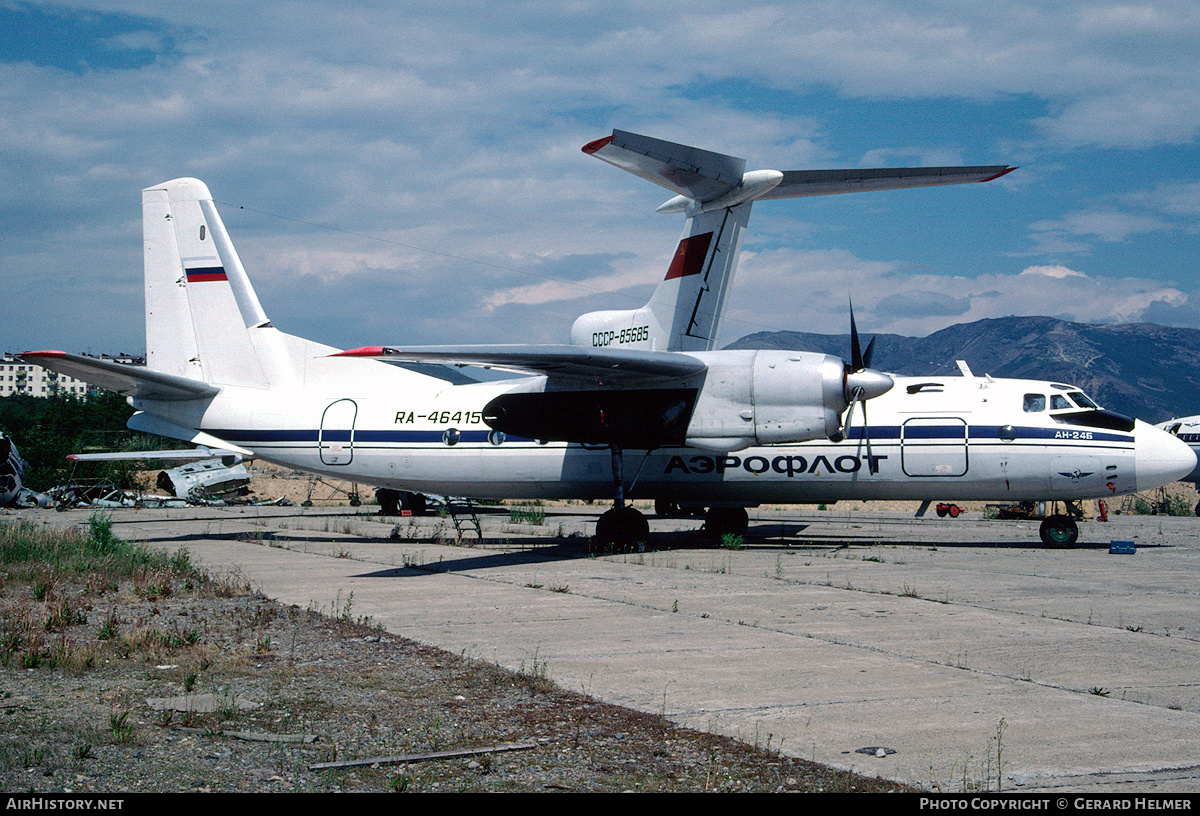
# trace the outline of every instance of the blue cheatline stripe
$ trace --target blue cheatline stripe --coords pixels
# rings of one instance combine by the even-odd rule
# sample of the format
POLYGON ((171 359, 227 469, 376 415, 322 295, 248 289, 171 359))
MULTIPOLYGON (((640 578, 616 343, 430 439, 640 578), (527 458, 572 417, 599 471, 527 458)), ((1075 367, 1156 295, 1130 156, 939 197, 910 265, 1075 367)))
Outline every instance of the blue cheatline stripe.
MULTIPOLYGON (((327 429, 322 433, 315 429, 253 430, 243 429, 210 429, 208 433, 230 442, 306 442, 315 443, 320 439, 327 441, 349 442, 351 438, 351 431, 344 429, 327 429)), ((357 429, 352 433, 355 444, 374 443, 442 443, 444 430, 420 431, 412 430, 408 431, 357 429)), ((461 431, 460 442, 487 442, 490 431, 461 431)), ((533 441, 510 435, 505 441, 514 442, 533 441)))
MULTIPOLYGON (((942 426, 910 426, 904 429, 899 425, 869 426, 869 436, 872 441, 924 439, 963 439, 967 437, 974 442, 984 442, 1003 439, 1000 434, 1001 426, 987 425, 965 426, 956 423, 942 426)), ((1133 443, 1133 435, 1091 429, 1081 426, 1064 426, 1060 428, 1018 427, 1013 426, 1012 433, 1016 440, 1050 440, 1133 443), (1059 436, 1067 433, 1071 436, 1059 436)), ((864 439, 864 428, 853 427, 848 433, 848 439, 864 439)))
MULTIPOLYGON (((1000 426, 971 426, 966 435, 961 424, 944 426, 924 426, 903 431, 900 426, 870 426, 870 441, 898 443, 902 440, 944 440, 966 441, 967 434, 971 443, 1002 442, 1009 445, 1018 442, 1062 441, 1077 444, 1116 443, 1133 444, 1134 435, 1082 429, 1075 426, 1060 429, 1050 428, 1022 427, 1012 429, 1013 441, 1000 436, 1000 426)), ((215 436, 233 443, 317 443, 319 439, 329 442, 350 442, 352 433, 346 429, 326 429, 323 434, 317 429, 291 429, 261 430, 239 429, 204 429, 215 436)), ((354 444, 403 444, 442 443, 444 430, 394 430, 356 429, 353 433, 354 444)), ((470 443, 487 443, 490 430, 462 430, 459 442, 470 443)), ((847 439, 862 440, 865 434, 861 427, 851 428, 847 439)), ((535 440, 508 435, 506 443, 531 442, 535 440)))

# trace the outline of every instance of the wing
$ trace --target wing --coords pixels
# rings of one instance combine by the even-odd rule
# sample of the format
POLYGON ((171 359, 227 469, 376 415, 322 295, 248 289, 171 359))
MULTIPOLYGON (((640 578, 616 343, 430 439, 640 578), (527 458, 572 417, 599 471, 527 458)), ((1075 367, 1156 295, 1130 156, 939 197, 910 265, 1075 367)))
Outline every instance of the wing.
POLYGON ((521 387, 493 398, 483 409, 483 419, 492 429, 520 438, 602 444, 617 442, 626 447, 654 448, 665 444, 682 444, 707 364, 692 355, 673 352, 631 351, 550 345, 501 345, 493 346, 367 347, 331 355, 375 359, 392 362, 430 362, 458 365, 472 365, 545 376, 545 380, 527 392, 521 387))
POLYGON ((93 385, 131 397, 168 401, 192 400, 214 395, 220 390, 209 384, 177 376, 150 371, 142 367, 112 362, 70 354, 60 351, 34 351, 17 354, 17 358, 53 371, 83 380, 93 385))
POLYGON ((621 387, 632 388, 668 379, 681 379, 702 373, 708 368, 703 361, 690 355, 676 352, 627 351, 559 345, 496 345, 492 346, 434 346, 400 347, 375 346, 344 351, 330 356, 369 358, 390 362, 414 362, 471 365, 530 374, 541 374, 553 379, 583 382, 599 380, 621 387))

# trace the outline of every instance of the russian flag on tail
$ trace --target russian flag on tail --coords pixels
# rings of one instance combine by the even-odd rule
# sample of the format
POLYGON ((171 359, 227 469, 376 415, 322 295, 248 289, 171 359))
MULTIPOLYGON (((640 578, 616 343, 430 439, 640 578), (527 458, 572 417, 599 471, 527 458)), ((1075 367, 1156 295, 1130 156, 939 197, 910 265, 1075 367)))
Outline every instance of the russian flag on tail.
POLYGON ((199 267, 185 270, 187 283, 191 283, 213 281, 227 281, 227 276, 224 267, 220 266, 212 267, 199 267))

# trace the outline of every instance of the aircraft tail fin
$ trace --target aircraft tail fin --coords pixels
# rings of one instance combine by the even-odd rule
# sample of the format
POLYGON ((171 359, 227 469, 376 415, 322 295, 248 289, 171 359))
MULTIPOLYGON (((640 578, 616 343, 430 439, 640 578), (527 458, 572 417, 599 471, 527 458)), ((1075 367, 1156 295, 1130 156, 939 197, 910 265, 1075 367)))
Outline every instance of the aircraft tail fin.
POLYGON ((196 179, 180 178, 143 190, 143 216, 147 354, 148 370, 213 384, 268 388, 293 378, 295 370, 285 340, 271 324, 261 306, 205 184, 196 179))
POLYGON ((767 170, 746 171, 743 159, 614 129, 612 135, 586 144, 582 151, 678 193, 656 210, 661 213, 683 213, 687 216, 682 237, 665 276, 646 306, 639 309, 587 313, 576 320, 571 331, 571 345, 678 351, 711 350, 715 345, 727 291, 734 275, 752 203, 760 200, 991 181, 1016 168, 995 166, 787 171, 767 170))
POLYGON ((710 351, 715 345, 725 298, 735 271, 743 235, 749 218, 751 202, 688 217, 678 245, 664 276, 647 304, 640 309, 591 312, 578 317, 571 329, 571 345, 675 351, 710 351))

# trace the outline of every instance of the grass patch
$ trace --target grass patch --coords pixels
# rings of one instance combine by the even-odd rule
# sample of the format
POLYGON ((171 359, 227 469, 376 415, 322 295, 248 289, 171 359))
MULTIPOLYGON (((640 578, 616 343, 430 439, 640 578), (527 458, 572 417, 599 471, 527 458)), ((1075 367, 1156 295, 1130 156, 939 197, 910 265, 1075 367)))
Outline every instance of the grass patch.
POLYGON ((0 524, 0 563, 11 579, 33 582, 36 594, 45 595, 53 585, 53 577, 57 575, 82 575, 90 573, 121 579, 129 578, 156 570, 176 573, 176 577, 190 577, 194 572, 186 551, 182 550, 173 555, 119 539, 113 532, 111 518, 99 513, 90 516, 87 532, 39 527, 24 521, 0 524))
POLYGON ((520 505, 511 507, 509 519, 510 523, 524 523, 532 525, 543 525, 545 520, 545 511, 543 507, 535 505, 520 505))
POLYGON ((30 590, 12 593, 0 608, 0 665, 34 669, 44 667, 78 674, 97 665, 105 651, 126 659, 136 652, 149 653, 179 652, 199 644, 202 636, 195 630, 173 622, 164 633, 150 628, 124 634, 116 597, 122 588, 135 598, 151 602, 181 594, 221 594, 230 589, 194 567, 186 550, 170 553, 120 539, 113 531, 111 517, 98 513, 91 516, 85 530, 38 527, 26 521, 0 522, 0 587, 25 584, 30 590), (98 620, 89 621, 89 613, 95 615, 99 596, 111 596, 98 620))

